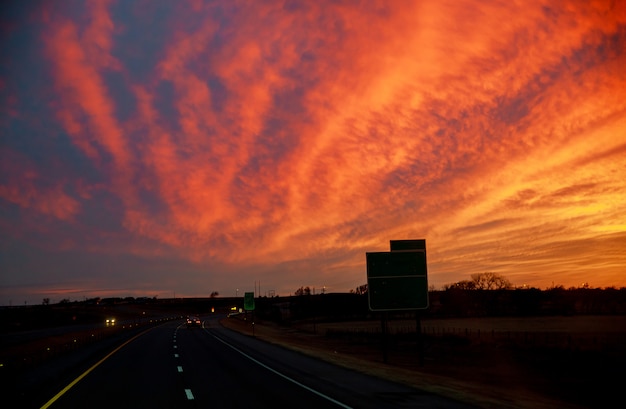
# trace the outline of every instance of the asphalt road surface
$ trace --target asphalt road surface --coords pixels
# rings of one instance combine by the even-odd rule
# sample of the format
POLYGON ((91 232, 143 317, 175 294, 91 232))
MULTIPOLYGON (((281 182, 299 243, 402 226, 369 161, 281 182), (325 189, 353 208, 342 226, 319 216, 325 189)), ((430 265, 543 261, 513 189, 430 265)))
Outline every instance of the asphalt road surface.
POLYGON ((41 408, 151 408, 420 408, 468 408, 469 406, 452 400, 335 366, 221 327, 216 316, 204 317, 202 328, 187 328, 183 322, 172 322, 146 330, 68 378, 59 389, 41 402, 41 408))

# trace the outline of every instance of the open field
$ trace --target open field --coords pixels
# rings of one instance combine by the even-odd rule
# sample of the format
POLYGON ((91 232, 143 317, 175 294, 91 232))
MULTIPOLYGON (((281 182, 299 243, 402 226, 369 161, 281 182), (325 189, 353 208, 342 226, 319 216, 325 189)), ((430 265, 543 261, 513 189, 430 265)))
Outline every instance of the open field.
POLYGON ((626 362, 626 316, 584 316, 560 317, 439 319, 422 321, 423 353, 420 358, 414 321, 390 321, 387 353, 383 354, 380 321, 369 321, 324 323, 320 322, 281 327, 271 323, 256 322, 253 329, 250 321, 239 317, 222 320, 223 325, 270 342, 274 342, 329 361, 361 371, 415 386, 428 391, 458 398, 485 408, 503 408, 603 407, 618 398, 623 379, 621 369, 626 362))
MULTIPOLYGON (((592 316, 580 315, 564 317, 503 317, 425 319, 421 320, 421 331, 425 336, 440 337, 460 337, 473 343, 485 344, 514 345, 527 348, 561 348, 571 350, 611 350, 623 348, 626 343, 626 316, 592 316)), ((310 332, 318 332, 327 336, 334 336, 353 339, 364 338, 371 338, 381 332, 381 322, 366 321, 327 323, 311 323, 297 325, 298 329, 310 332)), ((416 333, 416 320, 393 320, 388 323, 388 332, 399 337, 416 333)))

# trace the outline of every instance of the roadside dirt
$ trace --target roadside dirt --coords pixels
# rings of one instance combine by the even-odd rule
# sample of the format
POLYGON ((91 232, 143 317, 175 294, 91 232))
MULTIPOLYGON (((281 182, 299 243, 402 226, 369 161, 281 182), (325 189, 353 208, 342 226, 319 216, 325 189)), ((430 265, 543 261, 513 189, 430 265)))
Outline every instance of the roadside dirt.
POLYGON ((421 366, 415 342, 396 342, 387 349, 386 360, 380 343, 336 338, 318 332, 304 331, 265 322, 254 324, 240 316, 221 320, 223 326, 268 342, 274 343, 329 362, 386 379, 409 385, 422 390, 452 398, 484 408, 577 408, 592 407, 612 398, 605 395, 590 404, 588 394, 581 394, 581 389, 594 387, 588 383, 592 379, 579 379, 570 373, 570 378, 564 379, 568 372, 567 368, 554 368, 561 363, 566 363, 568 356, 549 359, 534 354, 531 360, 528 351, 511 350, 492 345, 475 345, 465 344, 457 338, 426 342, 421 366))

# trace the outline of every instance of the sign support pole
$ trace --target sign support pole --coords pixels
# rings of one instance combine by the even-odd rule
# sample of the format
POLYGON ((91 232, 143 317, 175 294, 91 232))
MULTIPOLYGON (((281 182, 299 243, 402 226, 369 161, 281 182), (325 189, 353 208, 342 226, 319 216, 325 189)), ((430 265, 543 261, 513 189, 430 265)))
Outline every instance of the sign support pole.
POLYGON ((423 336, 421 326, 421 315, 419 310, 416 310, 416 329, 418 361, 418 366, 423 368, 424 364, 424 355, 423 340, 423 336))
POLYGON ((381 343, 382 341, 383 359, 384 363, 388 363, 388 313, 389 312, 385 311, 381 313, 381 334, 382 338, 381 343))

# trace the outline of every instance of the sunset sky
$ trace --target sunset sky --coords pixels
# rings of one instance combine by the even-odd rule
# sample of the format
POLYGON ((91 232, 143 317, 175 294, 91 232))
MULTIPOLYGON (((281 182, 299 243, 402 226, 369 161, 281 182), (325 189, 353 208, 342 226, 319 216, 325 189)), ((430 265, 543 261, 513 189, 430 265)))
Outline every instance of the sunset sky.
POLYGON ((79 300, 97 296, 156 296, 160 298, 239 294, 260 288, 260 294, 290 295, 303 285, 321 292, 347 292, 366 282, 365 252, 389 251, 389 240, 426 239, 429 284, 437 288, 483 272, 497 272, 519 286, 626 286, 626 1, 492 1, 486 0, 379 1, 76 1, 7 2, 0 7, 0 305, 40 304, 43 298, 79 300))

